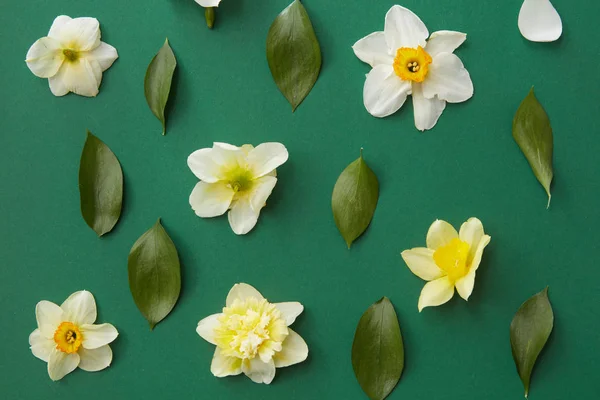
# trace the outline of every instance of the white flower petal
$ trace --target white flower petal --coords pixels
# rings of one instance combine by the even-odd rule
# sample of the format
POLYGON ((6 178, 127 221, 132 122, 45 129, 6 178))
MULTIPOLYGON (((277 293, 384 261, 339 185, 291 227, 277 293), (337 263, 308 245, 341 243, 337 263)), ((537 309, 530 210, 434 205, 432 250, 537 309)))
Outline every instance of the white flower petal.
POLYGON ((258 383, 270 384, 274 378, 276 369, 273 360, 271 360, 267 363, 263 362, 260 358, 256 357, 258 358, 244 360, 242 364, 242 372, 252 380, 253 382, 258 383))
POLYGON ((274 355, 273 360, 276 368, 280 368, 290 366, 305 361, 308 356, 308 346, 301 336, 288 327, 288 335, 284 341, 282 350, 274 355))
POLYGON ((397 76, 392 66, 380 64, 372 69, 367 76, 364 86, 363 93, 363 99, 365 107, 370 114, 380 118, 388 116, 396 112, 404 104, 411 89, 411 85, 410 81, 404 81, 397 76))
POLYGON ((48 81, 51 92, 56 96, 63 96, 69 93, 69 90, 65 84, 64 78, 64 74, 67 68, 64 63, 63 64, 57 73, 52 77, 50 77, 48 81))
POLYGON ((66 375, 76 369, 79 364, 80 360, 80 356, 76 353, 68 354, 55 349, 50 355, 49 358, 47 367, 50 378, 54 381, 60 380, 66 375))
POLYGON ((280 303, 276 303, 274 304, 281 313, 286 322, 286 325, 289 326, 293 324, 298 316, 303 312, 304 308, 302 304, 298 302, 282 302, 280 303))
POLYGON ((225 213, 229 208, 233 199, 235 192, 229 185, 222 181, 211 183, 200 181, 195 186, 189 198, 190 205, 195 212, 199 217, 208 218, 219 216, 225 213))
POLYGON ((283 144, 279 143, 264 143, 259 145, 248 153, 247 158, 248 165, 253 172, 255 178, 261 177, 269 173, 286 162, 289 156, 287 150, 283 144))
POLYGON ((407 265, 413 274, 424 280, 429 281, 437 279, 443 276, 443 272, 436 264, 433 259, 433 250, 426 248, 415 248, 403 251, 401 255, 407 265))
POLYGON ((93 324, 97 317, 97 311, 95 299, 89 291, 84 290, 76 292, 71 295, 62 303, 61 307, 64 312, 64 320, 69 321, 77 325, 89 324, 93 324))
POLYGON ((487 235, 484 235, 480 241, 473 257, 473 259, 470 268, 475 271, 478 269, 480 264, 483 252, 486 246, 490 243, 491 239, 491 237, 487 235))
POLYGON ((218 7, 221 1, 222 0, 195 0, 196 2, 197 3, 203 7, 207 8, 210 7, 218 7))
POLYGON ((46 362, 48 362, 51 352, 56 348, 56 344, 53 339, 50 339, 42 335, 39 329, 36 329, 30 334, 29 338, 29 342, 31 350, 34 356, 46 362))
POLYGON ((68 16, 64 15, 62 15, 55 18, 47 36, 58 40, 60 36, 60 32, 62 28, 63 28, 65 24, 72 20, 72 18, 68 16))
POLYGON ((47 301, 40 301, 36 306, 35 310, 38 327, 42 336, 49 339, 52 339, 56 330, 63 320, 63 309, 54 303, 47 301))
POLYGON ((112 324, 106 323, 98 325, 84 324, 80 326, 83 337, 82 347, 86 349, 97 349, 114 341, 118 337, 118 332, 112 324))
POLYGON ((238 358, 234 357, 223 356, 220 349, 216 348, 211 364, 211 372, 214 376, 219 377, 224 377, 229 376, 238 375, 242 373, 242 360, 238 358))
POLYGON ((116 49, 112 46, 104 42, 100 42, 100 45, 86 54, 86 58, 96 60, 99 64, 102 71, 107 70, 114 62, 118 58, 118 54, 116 49))
POLYGON ((214 340, 215 334, 215 328, 220 325, 218 318, 223 314, 219 313, 218 314, 214 314, 207 317, 199 321, 196 331, 203 339, 212 344, 216 344, 214 340))
POLYGON ((252 286, 248 284, 244 283, 235 284, 229 292, 226 301, 226 305, 227 307, 231 306, 236 299, 243 301, 250 297, 257 298, 255 299, 261 300, 264 298, 259 291, 252 286))
POLYGON ((69 48, 78 51, 89 51, 94 49, 100 45, 100 34, 101 36, 98 19, 93 18, 83 17, 81 18, 76 18, 66 22, 60 28, 53 31, 53 36, 62 43, 65 48, 69 48))
POLYGON ((412 94, 415 125, 417 129, 421 131, 428 130, 434 127, 446 106, 446 102, 440 99, 436 96, 430 99, 425 98, 422 91, 422 84, 418 83, 412 83, 412 94))
POLYGON ((518 21, 519 30, 526 39, 536 42, 549 42, 557 40, 562 34, 562 21, 560 16, 552 4, 549 0, 525 0, 520 10, 518 21))
POLYGON ((228 217, 229 223, 235 234, 242 235, 246 234, 255 227, 262 208, 266 205, 266 201, 270 195, 277 182, 277 178, 270 176, 263 176, 253 182, 253 187, 250 193, 236 200, 232 205, 228 217))
POLYGON ((456 288, 458 293, 464 300, 468 300, 473 291, 476 274, 476 269, 471 269, 467 275, 462 278, 458 279, 455 283, 456 288))
POLYGON ((428 282, 424 287, 421 292, 418 303, 419 313, 426 307, 442 305, 447 302, 453 297, 454 291, 454 286, 448 277, 444 277, 428 282))
POLYGON ((58 41, 48 37, 44 37, 36 41, 29 50, 26 56, 26 62, 28 67, 34 75, 43 78, 48 78, 56 75, 64 61, 65 57, 58 41))
POLYGON ((352 47, 355 54, 360 60, 374 67, 377 65, 382 64, 392 65, 394 61, 394 57, 389 49, 386 41, 384 32, 375 32, 356 42, 352 47))
POLYGON ((64 95, 65 90, 75 93, 82 96, 90 97, 94 97, 98 94, 102 73, 99 63, 94 60, 89 61, 85 58, 81 58, 75 62, 65 62, 56 75, 50 78, 50 87, 53 93, 58 96, 64 95))
POLYGON ((90 372, 94 372, 102 370, 106 368, 111 365, 113 354, 111 349, 109 345, 105 345, 98 348, 90 349, 80 348, 78 352, 80 358, 80 362, 78 366, 83 370, 90 372))
POLYGON ((386 13, 384 31, 386 40, 389 48, 393 51, 403 47, 416 48, 419 46, 425 48, 429 33, 425 25, 418 16, 411 11, 399 5, 395 5, 386 13))
POLYGON ((433 57, 441 53, 453 53, 466 39, 467 35, 464 33, 453 31, 439 31, 432 33, 427 43, 425 49, 430 56, 433 57))
POLYGON ((222 166, 216 162, 213 156, 214 152, 212 148, 203 148, 194 152, 188 157, 187 162, 190 169, 199 179, 208 183, 214 183, 222 179, 223 176, 222 171, 222 166))
POLYGON ((253 209, 258 213, 266 204, 267 199, 271 194, 277 182, 277 178, 270 176, 264 176, 260 178, 255 180, 253 184, 254 184, 252 191, 250 195, 250 203, 253 209))
POLYGON ((437 95, 442 100, 452 103, 464 102, 473 96, 473 85, 469 73, 464 67, 462 62, 456 55, 449 53, 442 53, 433 58, 433 63, 429 66, 429 71, 425 80, 422 84, 423 94, 426 98, 432 98, 437 95))
POLYGON ((458 234, 454 227, 447 222, 442 220, 436 220, 430 227, 427 234, 426 242, 429 249, 435 250, 440 247, 447 245, 452 239, 458 238, 458 234))
POLYGON ((482 224, 480 220, 476 218, 470 218, 462 224, 459 233, 459 238, 470 246, 468 259, 467 260, 467 264, 470 265, 474 257, 476 251, 478 247, 479 243, 482 238, 484 234, 484 229, 482 224))

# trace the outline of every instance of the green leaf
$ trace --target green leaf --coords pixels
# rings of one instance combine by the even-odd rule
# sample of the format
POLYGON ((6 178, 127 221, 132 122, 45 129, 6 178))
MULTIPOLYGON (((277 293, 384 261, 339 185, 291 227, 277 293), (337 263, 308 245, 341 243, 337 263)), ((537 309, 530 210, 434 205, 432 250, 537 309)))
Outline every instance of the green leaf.
POLYGON ((377 205, 379 194, 379 185, 377 177, 364 161, 361 148, 361 154, 359 158, 353 162, 342 172, 337 181, 334 188, 332 198, 332 208, 335 222, 349 249, 352 244, 368 227, 373 217, 377 205))
POLYGON ((153 114, 161 121, 163 128, 163 136, 166 132, 166 125, 165 108, 169 97, 173 75, 177 64, 174 54, 167 39, 163 46, 152 60, 148 67, 145 78, 145 96, 148 104, 153 114))
POLYGON ((273 77, 279 89, 291 105, 293 112, 309 93, 317 80, 321 66, 321 54, 320 47, 307 12, 299 0, 295 1, 280 13, 273 22, 268 33, 267 42, 267 59, 273 77))
POLYGON ((123 175, 120 163, 108 146, 87 130, 87 136, 81 156, 79 174, 79 184, 81 213, 88 226, 101 236, 111 231, 119 219, 122 207, 123 187, 123 175))
POLYGON ((404 348, 400 329, 396 313, 392 304, 386 296, 371 306, 362 316, 357 326, 352 349, 352 363, 355 375, 361 387, 371 400, 383 400, 390 394, 397 384, 402 374, 404 365, 404 348))
POLYGON ((551 197, 550 187, 553 177, 553 169, 552 165, 553 151, 553 134, 549 119, 544 109, 537 99, 532 88, 527 97, 524 99, 516 113, 513 122, 513 137, 521 149, 529 163, 536 177, 544 188, 548 196, 548 206, 549 208, 551 197))
POLYGON ((548 298, 548 286, 543 291, 535 295, 522 304, 513 319, 510 328, 510 338, 513 357, 520 377, 523 383, 525 391, 525 397, 528 398, 531 374, 538 356, 544 347, 552 331, 553 327, 554 317, 552 308, 548 298))
POLYGON ((180 265, 177 251, 173 242, 161 224, 159 219, 152 228, 143 234, 135 243, 130 252, 128 260, 128 270, 130 291, 138 308, 149 323, 151 329, 171 312, 179 297, 181 285, 180 265))

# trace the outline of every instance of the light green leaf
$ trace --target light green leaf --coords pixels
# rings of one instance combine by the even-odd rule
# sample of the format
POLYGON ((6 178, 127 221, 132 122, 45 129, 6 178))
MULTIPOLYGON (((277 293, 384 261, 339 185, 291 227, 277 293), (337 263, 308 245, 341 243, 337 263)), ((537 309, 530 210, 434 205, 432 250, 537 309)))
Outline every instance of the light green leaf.
POLYGON ((167 39, 163 46, 152 60, 148 67, 145 78, 145 96, 148 104, 153 114, 161 121, 163 128, 163 136, 166 132, 166 124, 165 109, 170 93, 173 75, 177 64, 174 54, 167 39))
POLYGON ((129 254, 128 263, 129 284, 131 293, 138 308, 149 323, 151 329, 171 312, 179 297, 181 285, 180 265, 177 251, 173 242, 161 224, 159 219, 153 227, 142 235, 134 244, 129 254))
POLYGON ((342 172, 337 181, 334 188, 332 198, 332 208, 335 222, 349 249, 352 244, 368 227, 373 217, 377 205, 379 194, 379 184, 376 176, 363 159, 362 150, 359 158, 353 162, 342 172))
POLYGON ((355 375, 361 387, 371 400, 383 400, 390 394, 397 384, 402 374, 404 365, 404 348, 400 329, 396 313, 392 304, 386 296, 371 306, 362 316, 357 326, 352 349, 352 363, 355 375))
POLYGON ((531 374, 537 359, 540 353, 544 347, 553 329, 554 317, 552 308, 548 298, 548 286, 543 291, 535 295, 523 303, 515 315, 510 326, 510 338, 513 357, 520 377, 523 383, 525 391, 525 397, 528 398, 531 374))
POLYGON ((293 112, 309 93, 317 80, 321 66, 321 54, 320 47, 307 12, 299 0, 296 0, 279 14, 271 25, 267 39, 267 59, 273 77, 279 89, 291 105, 293 112))
POLYGON ((527 97, 524 99, 516 113, 513 122, 513 137, 521 149, 529 163, 536 177, 544 188, 548 196, 548 206, 549 208, 551 197, 550 187, 553 177, 553 168, 552 164, 553 152, 553 134, 549 119, 544 109, 537 99, 532 88, 527 97))
POLYGON ((88 226, 101 236, 111 231, 119 219, 122 207, 123 187, 123 175, 120 163, 108 146, 87 130, 87 138, 81 156, 79 174, 79 184, 81 213, 88 226))

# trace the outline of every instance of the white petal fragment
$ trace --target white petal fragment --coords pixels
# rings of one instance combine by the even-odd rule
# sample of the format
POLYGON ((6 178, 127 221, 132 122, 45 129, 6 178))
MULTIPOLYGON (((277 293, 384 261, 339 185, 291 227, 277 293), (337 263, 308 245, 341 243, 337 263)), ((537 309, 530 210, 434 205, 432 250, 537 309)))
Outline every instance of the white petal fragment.
POLYGON ((247 157, 247 161, 249 166, 253 172, 255 178, 261 177, 269 173, 286 162, 289 156, 287 150, 283 144, 279 143, 264 143, 249 151, 247 157))
POLYGON ((88 53, 88 58, 95 60, 98 62, 103 72, 104 71, 111 67, 114 62, 118 57, 117 50, 112 46, 106 43, 101 42, 99 46, 93 50, 88 53))
POLYGON ((448 277, 443 277, 427 283, 423 288, 420 295, 418 303, 419 313, 426 307, 442 305, 447 302, 453 297, 454 291, 454 286, 448 277))
POLYGON ((426 281, 434 280, 439 278, 443 275, 443 271, 434 263, 433 256, 434 250, 426 248, 414 248, 414 249, 403 251, 401 255, 403 259, 413 274, 426 281))
POLYGON ((374 67, 380 64, 392 65, 394 61, 394 57, 387 44, 384 32, 375 32, 356 42, 352 47, 355 54, 360 60, 374 67))
POLYGON ((57 328, 63 320, 63 309, 54 303, 47 301, 40 301, 36 306, 35 310, 38 327, 42 336, 49 339, 52 339, 57 328))
POLYGON ((276 369, 273 360, 267 363, 263 362, 258 356, 257 358, 246 360, 242 363, 242 370, 246 376, 248 376, 253 382, 258 383, 270 384, 274 378, 276 369))
POLYGON ((41 78, 48 78, 56 75, 64 61, 65 57, 61 48, 59 42, 49 37, 45 37, 36 41, 29 50, 26 56, 26 64, 33 74, 41 78))
POLYGON ((291 329, 287 328, 289 333, 283 343, 283 347, 281 351, 276 353, 273 358, 276 367, 278 368, 290 366, 302 362, 306 360, 308 356, 308 346, 301 336, 291 329))
POLYGON ((453 31, 442 31, 433 32, 427 43, 425 50, 433 57, 441 53, 453 53, 466 39, 468 36, 464 33, 453 31))
POLYGON ((111 365, 113 354, 111 349, 109 345, 105 345, 98 348, 93 349, 89 349, 81 348, 78 352, 80 359, 79 368, 86 371, 90 372, 94 372, 102 370, 106 368, 111 365))
POLYGON ((62 303, 61 307, 64 311, 65 315, 64 316, 65 320, 72 322, 77 325, 89 324, 93 324, 97 317, 97 311, 95 299, 89 291, 84 290, 76 292, 71 295, 62 303))
POLYGON ((386 14, 384 32, 389 49, 396 49, 404 47, 415 48, 419 46, 425 48, 426 44, 426 39, 430 35, 425 25, 418 16, 408 9, 398 5, 394 5, 386 14))
POLYGON ((458 234, 454 227, 447 222, 442 220, 436 220, 430 227, 427 234, 426 242, 429 249, 435 250, 440 247, 447 245, 452 239, 458 238, 458 234))
POLYGON ((80 357, 78 353, 74 353, 68 354, 55 349, 49 356, 48 365, 48 373, 51 379, 55 381, 62 379, 66 375, 76 369, 80 362, 80 357))
POLYGON ((404 81, 396 75, 392 66, 381 64, 372 69, 367 76, 364 86, 363 93, 363 98, 365 107, 370 114, 376 117, 381 118, 391 115, 401 108, 405 101, 411 89, 411 83, 408 81, 404 81))
POLYGON ((29 338, 29 342, 31 350, 34 356, 46 362, 48 362, 51 352, 56 348, 56 344, 53 340, 43 336, 38 328, 30 334, 29 338))
POLYGON ((214 314, 207 317, 199 321, 196 331, 203 339, 212 344, 216 344, 214 338, 215 340, 215 329, 220 323, 217 319, 223 314, 219 313, 218 314, 214 314))
POLYGON ((289 326, 293 324, 298 316, 303 312, 304 308, 302 304, 298 302, 283 302, 281 303, 275 303, 275 305, 282 315, 286 322, 286 325, 289 326))
POLYGON ((224 182, 208 183, 200 181, 195 186, 189 198, 190 205, 198 216, 204 218, 209 218, 219 216, 225 213, 229 208, 235 193, 233 189, 224 182))
POLYGON ((216 348, 211 364, 211 372, 214 376, 219 377, 223 377, 235 375, 238 375, 242 373, 242 359, 234 357, 223 356, 220 349, 216 348))
POLYGON ((446 102, 444 100, 440 100, 437 96, 429 99, 423 95, 422 84, 417 83, 413 83, 412 88, 412 93, 415 125, 418 130, 422 131, 432 129, 437 123, 446 106, 446 102))
POLYGON ((248 284, 244 283, 239 283, 235 284, 229 292, 226 301, 226 306, 231 306, 236 299, 243 301, 250 297, 253 297, 261 301, 264 298, 259 291, 252 286, 248 284))
POLYGON ((557 40, 562 34, 562 21, 560 16, 557 11, 549 0, 525 0, 520 10, 518 21, 518 26, 521 33, 526 39, 535 42, 551 42, 557 40))
POLYGON ((433 58, 426 80, 422 83, 423 91, 423 95, 427 98, 432 98, 437 95, 442 100, 452 103, 464 102, 473 96, 473 85, 469 73, 464 67, 462 62, 456 55, 448 53, 442 53, 433 58))
POLYGON ((199 5, 205 8, 214 7, 218 7, 221 1, 222 0, 195 0, 199 5))
POLYGON ((98 325, 84 324, 80 326, 83 337, 82 347, 86 349, 96 349, 106 345, 114 341, 118 335, 118 330, 111 324, 106 323, 98 325))

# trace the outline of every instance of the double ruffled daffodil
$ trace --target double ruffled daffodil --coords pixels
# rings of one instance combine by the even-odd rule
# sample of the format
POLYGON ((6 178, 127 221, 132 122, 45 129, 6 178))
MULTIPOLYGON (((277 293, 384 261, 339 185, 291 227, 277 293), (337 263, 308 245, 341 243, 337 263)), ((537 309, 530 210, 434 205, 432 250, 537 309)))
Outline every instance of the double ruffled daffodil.
POLYGON ((396 112, 405 103, 407 96, 412 94, 415 124, 420 131, 431 129, 437 122, 448 102, 453 103, 464 102, 473 96, 473 85, 469 74, 458 57, 452 53, 466 40, 466 34, 452 31, 438 31, 429 36, 429 32, 423 22, 411 11, 395 4, 386 14, 384 32, 374 32, 354 44, 353 49, 358 58, 373 67, 366 79, 363 92, 364 104, 368 112, 376 117, 386 117, 396 112))
POLYGON ((86 291, 78 291, 67 298, 60 306, 48 301, 41 301, 36 306, 36 316, 38 328, 33 331, 28 339, 34 356, 48 363, 48 373, 51 379, 55 381, 59 380, 78 367, 89 372, 99 371, 109 366, 112 360, 112 351, 108 344, 115 340, 118 335, 116 328, 112 325, 107 323, 94 325, 97 315, 95 299, 91 293, 86 291))
POLYGON ((289 327, 303 311, 303 306, 297 302, 270 303, 253 287, 243 282, 233 286, 228 295, 222 313, 214 314, 200 321, 197 328, 197 333, 208 342, 217 346, 212 360, 211 371, 215 377, 224 377, 243 373, 255 382, 268 384, 272 382, 277 368, 290 366, 304 361, 308 355, 308 348, 303 338, 289 327))
POLYGON ((36 41, 29 50, 26 57, 26 63, 33 74, 41 78, 48 78, 51 91, 55 96, 63 96, 70 92, 84 96, 93 97, 98 94, 103 72, 109 68, 118 57, 116 49, 100 40, 101 36, 98 19, 92 18, 72 18, 63 15, 56 18, 53 23, 47 36, 36 41))
POLYGON ((277 143, 263 143, 255 148, 251 145, 246 145, 239 147, 224 143, 214 143, 213 148, 204 148, 196 151, 188 157, 188 165, 192 172, 201 180, 195 187, 190 196, 189 201, 192 208, 199 217, 207 218, 219 216, 230 210, 228 217, 231 228, 236 234, 241 235, 248 233, 256 225, 260 213, 277 182, 276 169, 288 160, 288 152, 284 145, 277 143))
POLYGON ((453 297, 455 288, 464 300, 468 300, 473 290, 476 273, 480 263, 484 249, 489 244, 491 237, 485 234, 481 221, 476 218, 471 218, 461 225, 459 234, 448 222, 436 220, 429 229, 426 240, 427 248, 415 248, 402 252, 402 257, 411 271, 420 278, 428 282, 424 287, 419 297, 418 306, 419 311, 430 306, 438 306, 447 302, 453 297))

